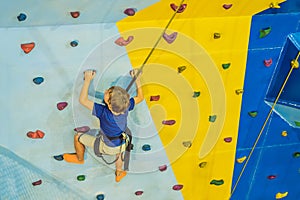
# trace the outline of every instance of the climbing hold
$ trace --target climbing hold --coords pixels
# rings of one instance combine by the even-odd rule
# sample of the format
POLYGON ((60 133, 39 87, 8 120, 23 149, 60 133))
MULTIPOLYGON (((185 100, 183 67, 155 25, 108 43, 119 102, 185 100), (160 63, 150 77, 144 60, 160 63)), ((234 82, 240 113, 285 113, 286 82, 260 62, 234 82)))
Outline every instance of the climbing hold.
POLYGON ((210 183, 211 185, 215 185, 218 186, 224 184, 224 180, 223 179, 217 180, 213 179, 210 183))
POLYGON ((223 8, 226 9, 230 9, 231 8, 233 4, 223 4, 223 8))
POLYGON ((300 126, 300 121, 294 121, 296 126, 300 126))
POLYGON ((278 9, 280 8, 280 6, 278 2, 274 2, 270 3, 269 7, 271 8, 278 9))
POLYGON ((162 124, 167 125, 173 125, 177 122, 174 120, 164 120, 163 119, 162 124))
POLYGON ((96 197, 97 200, 104 200, 104 194, 98 194, 96 197))
POLYGON ((73 40, 75 41, 71 41, 70 44, 73 48, 74 47, 78 46, 79 43, 78 40, 73 40))
POLYGON ((70 12, 70 15, 74 18, 78 18, 80 16, 80 12, 78 11, 72 11, 74 12, 70 12))
POLYGON ((298 60, 295 60, 295 59, 291 61, 291 67, 295 68, 299 68, 299 64, 298 60))
POLYGON ((267 60, 264 60, 264 64, 266 67, 270 67, 272 64, 272 59, 271 58, 267 60))
POLYGON ((160 172, 167 170, 167 165, 161 165, 163 166, 159 166, 159 171, 162 171, 160 172))
POLYGON ((235 160, 239 163, 243 163, 246 159, 248 157, 244 156, 235 160))
POLYGON ((22 13, 20 13, 17 17, 18 21, 25 21, 27 17, 26 14, 22 13))
POLYGON ((128 15, 129 16, 134 16, 137 9, 133 8, 128 8, 124 10, 124 14, 128 15))
POLYGON ((220 33, 214 33, 214 39, 218 39, 222 36, 221 35, 220 33))
POLYGON ((160 95, 155 95, 157 96, 150 96, 150 101, 158 101, 160 99, 160 95))
POLYGON ((55 160, 60 161, 64 160, 63 155, 55 155, 57 156, 53 156, 55 160))
POLYGON ((207 164, 207 162, 201 162, 200 164, 199 162, 199 167, 202 168, 204 168, 207 164))
POLYGON ((33 82, 38 85, 42 83, 44 80, 44 78, 42 77, 37 77, 33 79, 33 82))
POLYGON ((40 185, 42 182, 42 180, 39 180, 34 182, 31 184, 34 186, 40 185))
POLYGON ((179 66, 177 69, 178 73, 182 73, 186 68, 186 66, 179 66))
POLYGON ((284 137, 286 137, 288 135, 287 131, 282 131, 281 135, 284 137))
POLYGON ((61 102, 57 103, 57 108, 58 110, 62 110, 67 107, 68 103, 66 102, 61 102))
POLYGON ((26 54, 30 53, 35 46, 35 43, 33 42, 29 43, 27 43, 21 44, 21 47, 25 54, 26 52, 26 54))
POLYGON ((181 13, 186 9, 187 5, 188 4, 182 4, 178 10, 178 6, 173 3, 171 4, 170 5, 170 6, 174 12, 175 11, 177 10, 177 13, 181 13))
POLYGON ((275 197, 276 199, 280 199, 286 197, 288 194, 288 192, 282 193, 278 192, 275 197))
POLYGON ((120 46, 126 46, 135 38, 133 36, 129 36, 127 40, 126 41, 123 37, 119 37, 115 42, 115 44, 119 45, 120 46))
POLYGON ((80 126, 82 127, 78 127, 74 128, 74 131, 84 133, 88 132, 90 129, 90 127, 88 126, 80 126))
POLYGON ((34 139, 42 139, 44 137, 45 133, 40 130, 37 130, 34 132, 31 131, 27 132, 26 136, 27 134, 27 137, 34 139))
POLYGON ((195 98, 200 96, 200 91, 194 91, 193 97, 195 98))
POLYGON ((232 141, 232 137, 227 137, 223 139, 225 140, 224 141, 228 143, 230 143, 232 141))
POLYGON ((84 181, 85 179, 85 175, 78 175, 77 178, 78 181, 84 181))
POLYGON ((293 155, 294 158, 299 158, 300 156, 300 152, 295 152, 293 155))
POLYGON ((143 194, 143 191, 137 191, 136 190, 135 195, 139 196, 143 194))
POLYGON ((209 122, 215 122, 215 121, 217 117, 216 115, 212 115, 210 116, 209 117, 209 122))
POLYGON ((255 117, 257 116, 258 112, 256 111, 252 111, 248 112, 248 115, 254 118, 255 117))
POLYGON ((163 38, 164 38, 166 42, 170 44, 174 42, 176 38, 178 33, 176 32, 174 32, 169 35, 166 33, 163 34, 163 38))
POLYGON ((190 141, 185 141, 182 143, 184 147, 190 148, 192 146, 192 142, 190 141))
POLYGON ((271 31, 271 27, 266 27, 268 28, 261 29, 260 32, 259 38, 263 38, 267 36, 271 31))
POLYGON ((149 144, 145 144, 142 146, 142 150, 145 151, 150 151, 151 150, 151 146, 149 144))
POLYGON ((182 189, 183 187, 184 186, 180 184, 176 184, 178 185, 175 185, 172 187, 174 191, 175 189, 177 191, 182 189))
POLYGON ((274 175, 269 175, 267 178, 270 180, 275 179, 277 177, 274 175))
POLYGON ((236 92, 235 93, 238 95, 243 93, 244 92, 243 89, 238 89, 234 91, 236 92))
POLYGON ((224 63, 223 65, 222 63, 222 68, 226 70, 227 69, 230 67, 231 63, 224 63))

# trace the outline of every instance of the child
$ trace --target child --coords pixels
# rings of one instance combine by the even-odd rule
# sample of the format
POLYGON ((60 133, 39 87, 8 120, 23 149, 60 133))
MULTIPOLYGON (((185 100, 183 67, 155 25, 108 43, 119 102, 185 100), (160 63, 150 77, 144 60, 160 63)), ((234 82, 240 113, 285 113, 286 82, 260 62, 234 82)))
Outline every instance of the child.
MULTIPOLYGON (((123 162, 121 152, 125 152, 126 144, 122 138, 122 136, 125 131, 127 127, 127 121, 128 111, 132 110, 136 104, 140 103, 144 99, 141 87, 140 76, 136 78, 137 95, 131 99, 128 93, 122 88, 118 86, 113 86, 106 90, 104 94, 104 99, 105 105, 98 104, 88 99, 88 89, 91 81, 95 76, 96 72, 92 70, 84 72, 84 83, 82 87, 79 99, 80 103, 87 108, 92 111, 92 114, 96 116, 100 121, 100 131, 103 135, 103 140, 110 152, 109 154, 116 154, 116 163, 115 161, 116 169, 116 177, 115 179, 117 183, 126 175, 126 171, 122 170, 123 162)), ((84 164, 84 158, 85 146, 93 147, 97 137, 86 134, 81 133, 77 133, 74 137, 74 145, 76 153, 74 154, 64 154, 63 156, 65 161, 80 164, 84 164)), ((137 72, 136 70, 132 70, 130 73, 133 78, 137 72)))

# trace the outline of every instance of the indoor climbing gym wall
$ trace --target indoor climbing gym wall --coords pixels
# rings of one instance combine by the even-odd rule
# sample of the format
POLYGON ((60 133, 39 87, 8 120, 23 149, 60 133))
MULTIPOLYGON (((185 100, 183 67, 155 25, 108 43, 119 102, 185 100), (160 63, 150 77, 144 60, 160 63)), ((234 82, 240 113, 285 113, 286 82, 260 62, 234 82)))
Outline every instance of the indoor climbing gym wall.
POLYGON ((153 200, 207 200, 300 199, 299 183, 300 179, 300 98, 298 85, 300 46, 300 2, 295 0, 282 1, 258 0, 247 1, 169 0, 124 0, 107 1, 99 0, 71 1, 22 1, 12 0, 1 3, 0 33, 2 48, 0 55, 0 87, 2 94, 0 101, 1 114, 0 167, 0 200, 39 199, 153 200), (126 176, 119 182, 115 182, 115 157, 108 155, 96 156, 93 148, 87 147, 83 164, 67 163, 63 153, 75 153, 73 142, 76 131, 97 135, 100 121, 78 102, 86 70, 94 70, 96 74, 88 89, 89 100, 102 104, 105 90, 111 86, 116 85, 126 88, 131 97, 136 96, 136 87, 129 72, 137 67, 140 71, 144 100, 129 113, 127 126, 131 130, 133 148, 125 160, 126 176))

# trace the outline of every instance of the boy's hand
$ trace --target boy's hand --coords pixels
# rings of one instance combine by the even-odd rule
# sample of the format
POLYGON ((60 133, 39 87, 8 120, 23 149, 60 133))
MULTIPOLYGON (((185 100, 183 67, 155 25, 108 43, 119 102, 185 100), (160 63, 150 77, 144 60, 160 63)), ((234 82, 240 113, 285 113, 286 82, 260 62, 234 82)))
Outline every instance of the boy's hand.
MULTIPOLYGON (((134 69, 130 71, 130 73, 131 77, 132 77, 136 76, 138 72, 140 70, 138 69, 134 69)), ((140 72, 138 76, 139 77, 136 77, 136 80, 140 79, 142 72, 140 72)))
POLYGON ((84 80, 89 81, 90 81, 95 77, 96 73, 96 71, 94 70, 88 70, 84 72, 84 80))

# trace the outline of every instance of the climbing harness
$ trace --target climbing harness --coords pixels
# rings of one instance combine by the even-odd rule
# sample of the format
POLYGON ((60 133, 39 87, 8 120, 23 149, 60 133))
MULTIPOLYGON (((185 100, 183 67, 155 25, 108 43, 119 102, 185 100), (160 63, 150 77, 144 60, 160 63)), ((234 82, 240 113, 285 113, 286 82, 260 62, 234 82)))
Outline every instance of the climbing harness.
POLYGON ((278 94, 272 106, 264 123, 252 147, 248 157, 247 158, 244 165, 232 190, 230 195, 229 199, 231 198, 242 176, 248 163, 261 136, 268 121, 280 97, 287 82, 291 74, 294 69, 299 68, 299 64, 298 61, 300 54, 300 52, 299 51, 295 59, 291 61, 291 68, 288 73, 283 84, 282 85, 278 94))
POLYGON ((185 0, 182 0, 180 4, 174 12, 174 13, 168 22, 166 26, 161 34, 152 48, 146 58, 142 64, 142 66, 138 69, 137 74, 135 74, 133 78, 127 87, 126 90, 128 92, 139 75, 142 71, 145 65, 156 48, 160 41, 163 37, 166 31, 173 20, 178 12, 181 8, 185 0))

